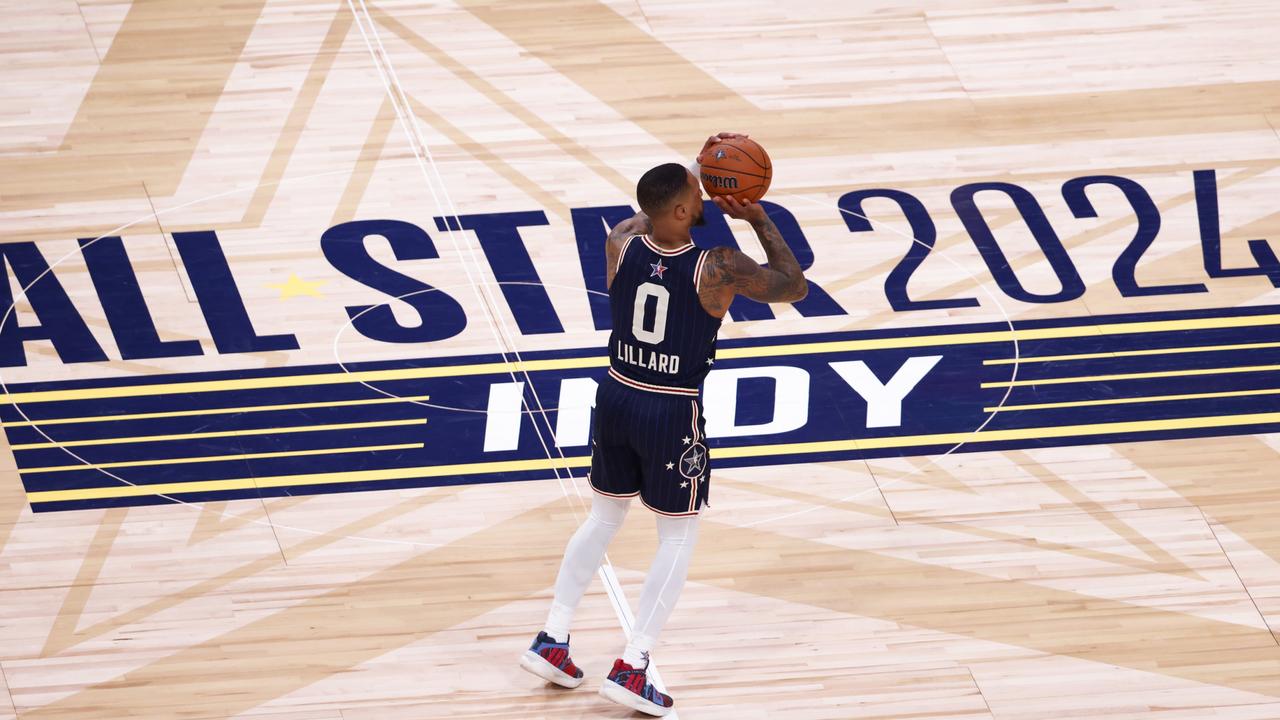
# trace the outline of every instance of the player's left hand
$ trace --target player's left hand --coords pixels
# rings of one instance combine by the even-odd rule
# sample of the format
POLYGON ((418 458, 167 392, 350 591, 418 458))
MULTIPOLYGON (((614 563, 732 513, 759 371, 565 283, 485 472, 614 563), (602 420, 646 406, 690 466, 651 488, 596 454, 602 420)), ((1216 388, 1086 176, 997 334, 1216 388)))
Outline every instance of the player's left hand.
POLYGON ((703 156, 710 147, 722 140, 741 139, 748 138, 747 134, 728 132, 721 132, 714 135, 710 136, 705 142, 703 147, 696 156, 696 161, 701 165, 703 156))

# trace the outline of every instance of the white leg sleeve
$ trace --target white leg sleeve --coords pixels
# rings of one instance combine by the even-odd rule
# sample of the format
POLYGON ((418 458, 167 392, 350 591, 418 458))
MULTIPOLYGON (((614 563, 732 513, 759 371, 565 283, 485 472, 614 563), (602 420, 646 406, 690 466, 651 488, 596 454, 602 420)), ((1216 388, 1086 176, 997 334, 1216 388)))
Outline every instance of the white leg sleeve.
POLYGON ((657 515, 659 546, 643 587, 635 630, 623 656, 623 660, 634 667, 642 667, 646 661, 642 657, 651 650, 658 636, 671 614, 684 586, 690 562, 696 542, 698 517, 669 517, 657 515))
POLYGON ((569 541, 555 584, 555 597, 545 628, 546 632, 558 641, 567 642, 569 628, 575 610, 600 565, 603 556, 609 544, 621 526, 630 505, 630 499, 613 498, 593 493, 593 502, 589 515, 569 541))

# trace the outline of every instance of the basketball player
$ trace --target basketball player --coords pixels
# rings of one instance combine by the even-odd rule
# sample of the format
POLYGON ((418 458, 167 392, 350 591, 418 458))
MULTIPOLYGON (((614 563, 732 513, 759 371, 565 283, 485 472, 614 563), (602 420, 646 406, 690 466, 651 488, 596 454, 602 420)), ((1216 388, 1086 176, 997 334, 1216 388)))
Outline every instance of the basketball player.
MULTIPOLYGON (((575 610, 635 497, 656 514, 659 547, 644 584, 633 634, 599 691, 609 700, 655 716, 666 715, 674 701, 647 682, 648 656, 684 585, 697 533, 697 517, 709 497, 709 460, 698 388, 714 361, 716 336, 724 314, 737 293, 762 302, 794 302, 806 296, 807 285, 797 260, 760 204, 717 197, 714 202, 727 216, 748 221, 756 231, 769 262, 763 267, 741 252, 727 247, 705 249, 692 245, 690 227, 703 224, 702 193, 698 178, 682 165, 671 163, 651 168, 637 183, 637 199, 642 211, 614 228, 606 241, 607 276, 613 327, 609 342, 610 367, 596 397, 590 482, 594 492, 591 513, 569 541, 556 582, 555 597, 545 628, 520 660, 523 668, 551 682, 573 689, 583 682, 583 673, 569 658, 569 626, 575 610)), ((747 136, 722 132, 708 139, 699 158, 717 141, 747 136)))

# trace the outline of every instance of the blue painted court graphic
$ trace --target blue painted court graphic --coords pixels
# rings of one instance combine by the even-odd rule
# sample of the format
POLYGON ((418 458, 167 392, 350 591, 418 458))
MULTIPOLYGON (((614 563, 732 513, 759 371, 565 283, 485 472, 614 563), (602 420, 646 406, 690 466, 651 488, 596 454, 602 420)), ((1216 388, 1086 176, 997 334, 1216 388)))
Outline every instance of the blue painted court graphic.
MULTIPOLYGON (((591 402, 606 369, 603 347, 523 354, 519 364, 498 354, 351 365, 346 373, 337 365, 13 385, 0 411, 30 501, 36 511, 525 480, 584 474, 589 464, 591 402)), ((939 453, 960 445, 959 452, 1280 431, 1280 306, 1017 322, 946 326, 723 341, 703 390, 713 468, 939 453), (1015 336, 1021 362, 1013 363, 1015 336)))

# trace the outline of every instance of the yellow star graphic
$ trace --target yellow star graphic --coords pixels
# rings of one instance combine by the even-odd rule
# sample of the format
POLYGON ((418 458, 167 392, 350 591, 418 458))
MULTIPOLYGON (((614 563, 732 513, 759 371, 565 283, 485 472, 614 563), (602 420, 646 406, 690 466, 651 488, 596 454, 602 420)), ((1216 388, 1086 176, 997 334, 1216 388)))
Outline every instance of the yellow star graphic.
POLYGON ((315 297, 323 297, 322 293, 317 289, 321 286, 327 284, 327 281, 306 281, 291 272, 286 282, 268 284, 264 286, 279 290, 281 299, 288 299, 293 297, 305 295, 315 297))

